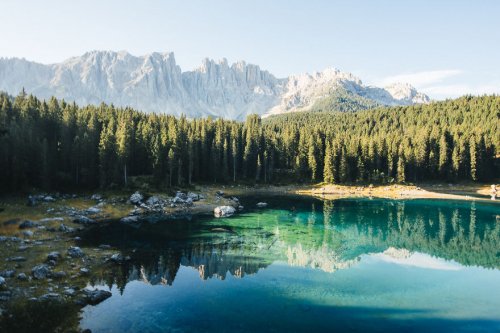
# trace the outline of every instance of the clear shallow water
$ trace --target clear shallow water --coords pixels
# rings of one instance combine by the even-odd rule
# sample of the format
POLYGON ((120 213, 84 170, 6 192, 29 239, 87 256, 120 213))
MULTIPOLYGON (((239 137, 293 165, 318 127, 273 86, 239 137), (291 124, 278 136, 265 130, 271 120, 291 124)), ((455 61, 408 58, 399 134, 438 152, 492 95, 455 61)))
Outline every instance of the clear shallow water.
MULTIPOLYGON (((350 199, 323 202, 312 199, 283 197, 263 199, 269 203, 269 209, 252 211, 227 219, 199 218, 192 221, 170 221, 136 228, 115 224, 90 230, 82 239, 89 246, 106 243, 117 247, 133 258, 128 265, 120 267, 93 284, 113 291, 113 296, 101 304, 84 308, 80 326, 96 332, 177 332, 271 331, 275 332, 352 330, 357 331, 500 331, 500 236, 499 205, 470 202, 417 200, 405 201, 350 199)), ((242 198, 244 205, 250 208, 256 202, 253 198, 242 198)))

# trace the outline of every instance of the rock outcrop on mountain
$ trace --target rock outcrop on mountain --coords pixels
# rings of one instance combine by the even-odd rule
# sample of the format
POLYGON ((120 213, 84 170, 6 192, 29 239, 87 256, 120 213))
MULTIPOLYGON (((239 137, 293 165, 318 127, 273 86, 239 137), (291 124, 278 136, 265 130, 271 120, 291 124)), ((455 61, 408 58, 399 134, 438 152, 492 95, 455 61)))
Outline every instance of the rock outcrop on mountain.
POLYGON ((319 73, 298 75, 280 79, 254 65, 240 61, 230 65, 225 58, 219 61, 204 59, 201 66, 195 70, 183 72, 177 64, 173 53, 154 53, 137 57, 126 52, 92 51, 78 57, 71 58, 61 63, 47 65, 16 58, 0 59, 0 89, 14 95, 23 89, 41 98, 47 98, 54 96, 83 105, 105 103, 123 107, 128 106, 144 111, 179 115, 184 114, 191 118, 207 116, 241 120, 251 113, 265 115, 306 110, 340 92, 348 98, 336 99, 335 103, 329 105, 334 109, 342 110, 343 99, 356 101, 353 108, 366 108, 376 105, 404 105, 429 102, 429 98, 408 84, 395 84, 385 88, 366 86, 352 74, 329 68, 319 73))

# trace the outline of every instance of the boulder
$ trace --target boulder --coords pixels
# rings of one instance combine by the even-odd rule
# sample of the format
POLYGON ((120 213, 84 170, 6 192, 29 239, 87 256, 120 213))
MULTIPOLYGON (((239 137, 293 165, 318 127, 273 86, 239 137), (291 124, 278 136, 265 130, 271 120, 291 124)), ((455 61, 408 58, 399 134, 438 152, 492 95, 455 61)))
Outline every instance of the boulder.
POLYGON ((214 209, 214 216, 219 218, 220 217, 228 217, 233 215, 236 211, 236 210, 234 207, 230 206, 219 206, 214 209))
POLYGON ((81 215, 82 216, 76 216, 74 220, 73 221, 74 223, 81 224, 85 225, 97 223, 96 222, 95 220, 85 216, 81 215))
POLYGON ((124 260, 123 256, 119 253, 116 253, 112 255, 109 259, 109 261, 116 263, 122 263, 124 260))
POLYGON ((68 255, 73 258, 77 258, 82 257, 84 256, 84 252, 78 247, 70 247, 67 251, 68 255))
POLYGON ((24 229, 38 227, 39 225, 39 224, 30 220, 25 220, 19 225, 19 229, 24 229))
POLYGON ((28 280, 28 276, 24 273, 20 273, 17 275, 17 279, 23 281, 28 280))
POLYGON ((4 278, 10 278, 14 276, 15 274, 15 270, 11 269, 10 270, 6 270, 0 271, 0 276, 4 278))
POLYGON ((140 192, 137 191, 131 195, 129 199, 129 200, 131 203, 136 205, 141 203, 143 201, 144 197, 140 192))
POLYGON ((6 281, 5 278, 4 278, 0 276, 0 288, 2 288, 6 285, 6 281))
POLYGON ((156 196, 152 196, 148 198, 146 202, 146 205, 151 206, 161 205, 163 202, 164 201, 160 198, 156 196))
POLYGON ((140 222, 140 217, 135 215, 133 216, 127 216, 120 219, 120 222, 126 224, 136 224, 140 222))
POLYGON ((62 271, 58 271, 58 272, 53 273, 51 276, 56 279, 62 279, 66 277, 67 276, 66 272, 62 271))
POLYGON ((85 298, 86 303, 92 305, 96 305, 100 303, 108 298, 112 296, 112 293, 108 291, 96 289, 97 290, 84 290, 85 298))
POLYGON ((264 208, 268 206, 268 204, 264 202, 260 202, 256 204, 256 207, 260 208, 264 208))
POLYGON ((216 190, 216 195, 219 196, 224 196, 225 192, 224 194, 224 191, 218 190, 217 192, 216 190))
POLYGON ((65 224, 61 224, 58 229, 61 232, 73 232, 75 229, 71 227, 66 226, 65 224))
POLYGON ((98 201, 102 200, 102 195, 98 194, 93 194, 90 198, 91 200, 95 200, 98 201))
POLYGON ((34 278, 39 280, 47 278, 50 274, 51 272, 49 266, 45 264, 41 264, 34 267, 33 267, 31 272, 33 277, 34 278))
POLYGON ((192 192, 188 192, 187 195, 187 197, 191 199, 193 202, 198 201, 201 199, 202 199, 200 195, 192 192))
POLYGON ((85 210, 85 213, 93 215, 94 214, 99 214, 101 211, 101 209, 97 207, 93 206, 94 207, 91 207, 85 210))
POLYGON ((61 254, 59 252, 55 251, 51 252, 47 255, 47 260, 52 260, 56 261, 60 259, 61 258, 61 254))
POLYGON ((33 237, 34 233, 33 231, 29 230, 24 230, 23 233, 24 236, 28 238, 29 238, 33 237))

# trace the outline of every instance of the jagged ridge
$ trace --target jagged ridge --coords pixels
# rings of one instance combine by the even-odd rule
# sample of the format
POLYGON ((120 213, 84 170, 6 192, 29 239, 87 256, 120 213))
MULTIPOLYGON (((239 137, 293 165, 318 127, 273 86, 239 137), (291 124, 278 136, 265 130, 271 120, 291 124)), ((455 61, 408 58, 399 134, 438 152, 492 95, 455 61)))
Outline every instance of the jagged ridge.
MULTIPOLYGON (((242 61, 229 65, 226 59, 218 61, 204 59, 200 67, 192 71, 183 72, 177 64, 173 53, 154 53, 137 57, 126 52, 100 51, 92 51, 78 57, 71 58, 61 63, 46 65, 16 58, 0 59, 0 90, 4 90, 11 94, 16 94, 24 87, 26 91, 42 98, 48 98, 53 95, 83 105, 88 104, 111 103, 117 106, 129 106, 149 112, 159 112, 177 115, 184 114, 191 118, 206 116, 210 116, 241 120, 251 113, 264 114, 276 114, 310 109, 320 101, 337 96, 341 93, 356 101, 362 101, 360 109, 376 105, 407 105, 417 103, 427 103, 430 99, 407 84, 396 84, 385 89, 366 86, 352 74, 329 68, 320 73, 306 74, 280 79, 254 65, 242 61)), ((333 107, 343 110, 342 100, 337 100, 333 107)))

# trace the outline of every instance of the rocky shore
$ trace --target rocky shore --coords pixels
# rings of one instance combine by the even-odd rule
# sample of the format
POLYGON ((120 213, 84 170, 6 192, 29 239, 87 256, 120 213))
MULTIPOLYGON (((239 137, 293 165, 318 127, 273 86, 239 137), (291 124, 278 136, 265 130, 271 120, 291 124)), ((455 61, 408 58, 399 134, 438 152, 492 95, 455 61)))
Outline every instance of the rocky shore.
POLYGON ((196 215, 212 215, 224 217, 230 216, 243 209, 237 198, 225 195, 223 191, 210 189, 196 192, 177 192, 171 196, 163 194, 149 194, 138 191, 130 194, 106 195, 95 193, 90 195, 62 194, 43 194, 29 195, 24 203, 19 200, 6 200, 1 202, 0 265, 0 321, 7 320, 11 314, 12 305, 21 302, 43 306, 47 303, 69 304, 78 308, 88 305, 95 305, 112 296, 109 291, 94 288, 90 282, 102 279, 106 271, 117 269, 122 265, 126 265, 130 257, 109 245, 102 244, 94 248, 80 247, 81 240, 79 236, 85 229, 111 223, 118 223, 131 228, 138 228, 145 223, 162 223, 174 219, 189 219, 196 215), (222 210, 222 215, 215 213, 222 210))

